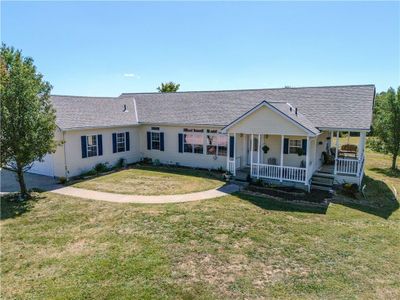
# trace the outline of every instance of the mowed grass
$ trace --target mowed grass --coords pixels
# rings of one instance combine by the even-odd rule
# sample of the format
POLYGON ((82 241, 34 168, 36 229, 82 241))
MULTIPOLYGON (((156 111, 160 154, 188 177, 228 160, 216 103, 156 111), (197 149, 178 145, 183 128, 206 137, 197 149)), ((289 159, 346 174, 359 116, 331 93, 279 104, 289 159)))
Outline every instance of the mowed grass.
POLYGON ((204 170, 198 170, 182 168, 168 167, 159 166, 155 167, 151 166, 136 166, 133 168, 129 169, 91 179, 78 182, 71 186, 92 190, 125 194, 148 195, 165 195, 182 194, 203 191, 220 187, 224 184, 221 173, 211 172, 204 170))
POLYGON ((350 298, 369 299, 400 299, 400 213, 390 185, 399 186, 400 177, 386 174, 387 157, 368 153, 368 175, 366 192, 371 205, 367 210, 361 206, 353 208, 331 203, 327 210, 279 203, 275 201, 239 194, 211 200, 176 204, 156 205, 122 204, 85 200, 42 192, 36 200, 21 204, 2 199, 1 244, 1 299, 198 299, 268 298, 295 299, 303 298, 346 299, 350 298))

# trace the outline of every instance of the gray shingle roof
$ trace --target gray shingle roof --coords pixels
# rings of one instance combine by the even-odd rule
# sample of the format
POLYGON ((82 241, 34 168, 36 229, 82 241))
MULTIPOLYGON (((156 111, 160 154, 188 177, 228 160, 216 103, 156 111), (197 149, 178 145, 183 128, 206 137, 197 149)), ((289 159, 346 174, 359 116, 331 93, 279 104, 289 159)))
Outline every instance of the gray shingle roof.
POLYGON ((185 92, 171 93, 125 93, 116 98, 52 96, 53 101, 57 110, 57 121, 60 128, 84 127, 88 126, 93 127, 104 125, 115 126, 141 123, 176 124, 189 125, 189 124, 225 126, 244 114, 263 101, 279 106, 279 109, 286 109, 286 102, 298 108, 299 114, 304 117, 306 126, 317 128, 369 129, 371 125, 373 100, 375 93, 375 85, 356 85, 350 86, 313 87, 224 91, 185 92), (121 113, 122 104, 127 104, 129 113, 121 113), (135 117, 133 102, 133 97, 136 102, 138 121, 135 117))
POLYGON ((51 96, 53 105, 56 110, 56 124, 62 129, 92 128, 99 127, 125 126, 137 124, 133 99, 125 99, 106 97, 88 97, 66 96, 51 96), (127 111, 124 112, 124 105, 126 105, 127 111))
POLYGON ((320 132, 314 125, 311 121, 300 112, 298 111, 296 115, 295 108, 291 109, 291 105, 287 103, 281 102, 266 102, 269 104, 274 107, 281 112, 298 124, 315 134, 317 134, 320 132))

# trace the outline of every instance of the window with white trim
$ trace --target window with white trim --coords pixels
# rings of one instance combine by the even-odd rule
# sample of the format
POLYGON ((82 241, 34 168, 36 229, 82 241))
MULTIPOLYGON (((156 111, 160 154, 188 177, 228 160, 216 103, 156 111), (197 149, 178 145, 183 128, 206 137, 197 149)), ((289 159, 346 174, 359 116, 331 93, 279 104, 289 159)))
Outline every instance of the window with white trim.
POLYGON ((121 133, 117 133, 116 135, 117 151, 118 152, 125 152, 126 150, 125 132, 121 133))
POLYGON ((211 134, 207 135, 207 144, 206 151, 207 155, 222 156, 226 156, 227 154, 227 147, 228 139, 227 135, 217 134, 211 134))
POLYGON ((297 154, 300 148, 301 150, 302 148, 302 140, 300 139, 290 139, 289 142, 289 153, 292 154, 297 154))
POLYGON ((151 149, 154 150, 160 150, 160 133, 158 132, 151 132, 151 149))
POLYGON ((192 133, 194 134, 184 134, 184 138, 183 143, 184 141, 183 148, 184 152, 189 153, 202 154, 205 152, 203 151, 204 135, 202 134, 198 134, 192 133))
POLYGON ((97 136, 98 135, 90 135, 92 136, 87 136, 87 156, 90 157, 97 156, 98 154, 97 136))

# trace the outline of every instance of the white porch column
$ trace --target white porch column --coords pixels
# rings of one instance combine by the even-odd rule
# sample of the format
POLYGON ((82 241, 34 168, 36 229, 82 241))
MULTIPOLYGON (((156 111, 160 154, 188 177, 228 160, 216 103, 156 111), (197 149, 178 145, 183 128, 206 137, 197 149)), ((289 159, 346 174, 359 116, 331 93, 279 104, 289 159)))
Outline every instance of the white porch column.
POLYGON ((366 136, 366 132, 360 132, 360 137, 357 152, 358 152, 357 155, 358 162, 357 163, 357 176, 361 175, 360 176, 360 181, 359 185, 361 185, 363 174, 361 174, 359 173, 363 171, 360 168, 362 167, 361 164, 364 154, 365 142, 366 136))
POLYGON ((236 176, 236 167, 237 169, 236 164, 236 133, 234 133, 234 147, 233 152, 234 150, 233 155, 233 167, 234 165, 233 175, 236 176))
POLYGON ((336 144, 335 157, 334 172, 335 176, 337 173, 337 164, 339 144, 339 131, 337 131, 336 134, 336 144))
POLYGON ((257 155, 258 155, 257 160, 258 165, 257 168, 257 178, 259 178, 260 170, 260 156, 261 140, 261 134, 258 134, 258 142, 257 146, 258 144, 257 155))
POLYGON ((308 177, 309 175, 309 168, 310 152, 310 138, 311 137, 307 136, 306 159, 306 166, 305 183, 308 187, 309 183, 308 177))
POLYGON ((251 134, 251 139, 250 154, 250 175, 252 178, 253 171, 252 173, 253 167, 253 148, 254 136, 255 135, 251 134))
POLYGON ((284 181, 283 180, 283 161, 284 139, 284 135, 281 135, 281 145, 280 162, 280 182, 284 181))
POLYGON ((363 156, 364 154, 365 143, 366 137, 366 132, 360 132, 360 137, 358 147, 358 153, 357 153, 359 161, 363 156))
POLYGON ((229 173, 230 170, 229 169, 230 153, 230 133, 228 133, 227 138, 228 138, 227 149, 227 166, 226 168, 229 173))

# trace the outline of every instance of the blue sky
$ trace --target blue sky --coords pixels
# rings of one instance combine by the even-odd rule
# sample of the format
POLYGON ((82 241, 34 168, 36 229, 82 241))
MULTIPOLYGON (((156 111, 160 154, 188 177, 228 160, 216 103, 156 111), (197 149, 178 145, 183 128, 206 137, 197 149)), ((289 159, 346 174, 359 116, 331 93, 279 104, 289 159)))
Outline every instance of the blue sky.
POLYGON ((254 2, 229 3, 157 2, 148 3, 130 2, 1 2, 1 40, 23 51, 24 55, 33 57, 39 70, 52 85, 54 94, 106 96, 115 96, 123 92, 137 92, 154 91, 160 82, 172 80, 181 84, 181 90, 204 90, 329 85, 362 84, 375 83, 378 91, 400 85, 400 2, 270 2, 266 3, 254 2))

